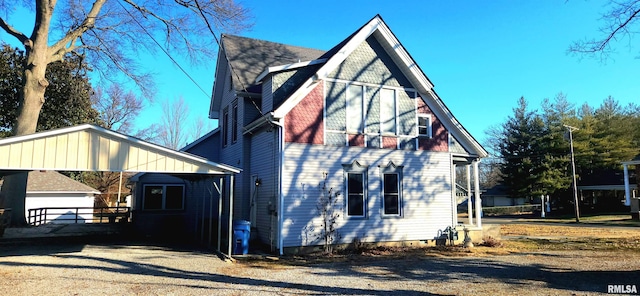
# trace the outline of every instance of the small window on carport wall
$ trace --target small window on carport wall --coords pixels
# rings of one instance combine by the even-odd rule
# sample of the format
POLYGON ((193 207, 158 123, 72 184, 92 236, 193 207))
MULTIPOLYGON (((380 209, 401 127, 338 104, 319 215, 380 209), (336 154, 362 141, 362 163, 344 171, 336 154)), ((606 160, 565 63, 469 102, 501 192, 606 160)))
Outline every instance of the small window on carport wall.
POLYGON ((180 210, 184 209, 184 185, 144 185, 143 202, 143 210, 180 210))

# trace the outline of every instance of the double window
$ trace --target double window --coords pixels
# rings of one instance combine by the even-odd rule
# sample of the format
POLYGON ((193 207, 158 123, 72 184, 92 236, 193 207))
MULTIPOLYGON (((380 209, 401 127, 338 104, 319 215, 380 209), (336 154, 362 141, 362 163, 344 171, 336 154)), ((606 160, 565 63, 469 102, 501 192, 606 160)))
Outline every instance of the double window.
POLYGON ((180 210, 184 209, 184 185, 144 185, 143 190, 143 210, 180 210))

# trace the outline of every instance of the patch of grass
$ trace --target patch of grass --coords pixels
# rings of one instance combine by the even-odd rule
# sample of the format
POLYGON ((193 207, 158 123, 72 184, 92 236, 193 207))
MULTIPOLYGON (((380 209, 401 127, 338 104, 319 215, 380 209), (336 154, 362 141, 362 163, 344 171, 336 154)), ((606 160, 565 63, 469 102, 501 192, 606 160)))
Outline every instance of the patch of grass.
MULTIPOLYGON (((613 226, 640 226, 640 221, 632 220, 629 214, 598 214, 594 215, 585 215, 580 217, 580 224, 594 225, 613 226)), ((575 217, 571 215, 565 216, 541 218, 525 219, 521 219, 521 221, 528 222, 560 223, 573 224, 577 224, 575 221, 575 217)))

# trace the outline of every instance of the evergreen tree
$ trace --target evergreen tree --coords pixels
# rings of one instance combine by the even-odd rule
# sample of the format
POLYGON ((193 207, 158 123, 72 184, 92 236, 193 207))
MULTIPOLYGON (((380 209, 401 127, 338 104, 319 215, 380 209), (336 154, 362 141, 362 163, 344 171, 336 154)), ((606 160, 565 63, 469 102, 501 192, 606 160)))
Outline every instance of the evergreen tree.
MULTIPOLYGON (((95 122, 98 114, 91 106, 90 96, 92 89, 87 76, 88 67, 79 56, 69 56, 65 61, 52 63, 44 76, 51 83, 45 92, 45 101, 38 122, 37 130, 41 131, 91 122, 95 122)), ((4 44, 0 52, 0 136, 5 137, 10 135, 10 131, 16 119, 19 99, 19 93, 22 82, 22 76, 24 61, 24 52, 4 44)))
POLYGON ((514 108, 514 115, 508 118, 503 126, 499 148, 500 157, 504 160, 501 167, 501 171, 504 185, 508 188, 508 192, 511 197, 531 197, 535 178, 535 157, 533 149, 536 145, 534 143, 535 132, 531 128, 531 120, 536 116, 534 112, 527 110, 527 102, 523 96, 518 100, 518 107, 514 108))

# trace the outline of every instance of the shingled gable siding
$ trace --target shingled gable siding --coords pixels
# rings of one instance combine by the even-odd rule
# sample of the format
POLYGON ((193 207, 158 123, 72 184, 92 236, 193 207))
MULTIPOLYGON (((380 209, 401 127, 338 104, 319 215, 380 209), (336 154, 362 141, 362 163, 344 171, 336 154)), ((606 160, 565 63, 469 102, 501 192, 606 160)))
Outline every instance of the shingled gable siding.
POLYGON ((425 137, 418 137, 418 149, 432 151, 437 151, 446 152, 449 150, 448 139, 448 131, 444 127, 439 119, 435 115, 421 98, 417 98, 418 108, 418 114, 427 114, 431 115, 432 136, 431 138, 425 137))
POLYGON ((320 82, 315 88, 292 109, 285 117, 285 142, 316 144, 322 145, 324 137, 323 120, 323 86, 320 82))
POLYGON ((326 84, 326 144, 334 146, 354 146, 376 148, 413 150, 417 149, 417 121, 416 100, 417 94, 408 80, 379 43, 375 37, 371 36, 354 50, 336 70, 331 73, 326 84), (349 85, 364 86, 364 134, 352 134, 346 135, 346 120, 353 115, 348 114, 346 99, 349 85), (397 120, 395 128, 395 136, 381 133, 380 123, 382 114, 381 109, 382 97, 381 92, 383 88, 387 90, 393 90, 391 98, 396 97, 394 105, 397 109, 397 120))

